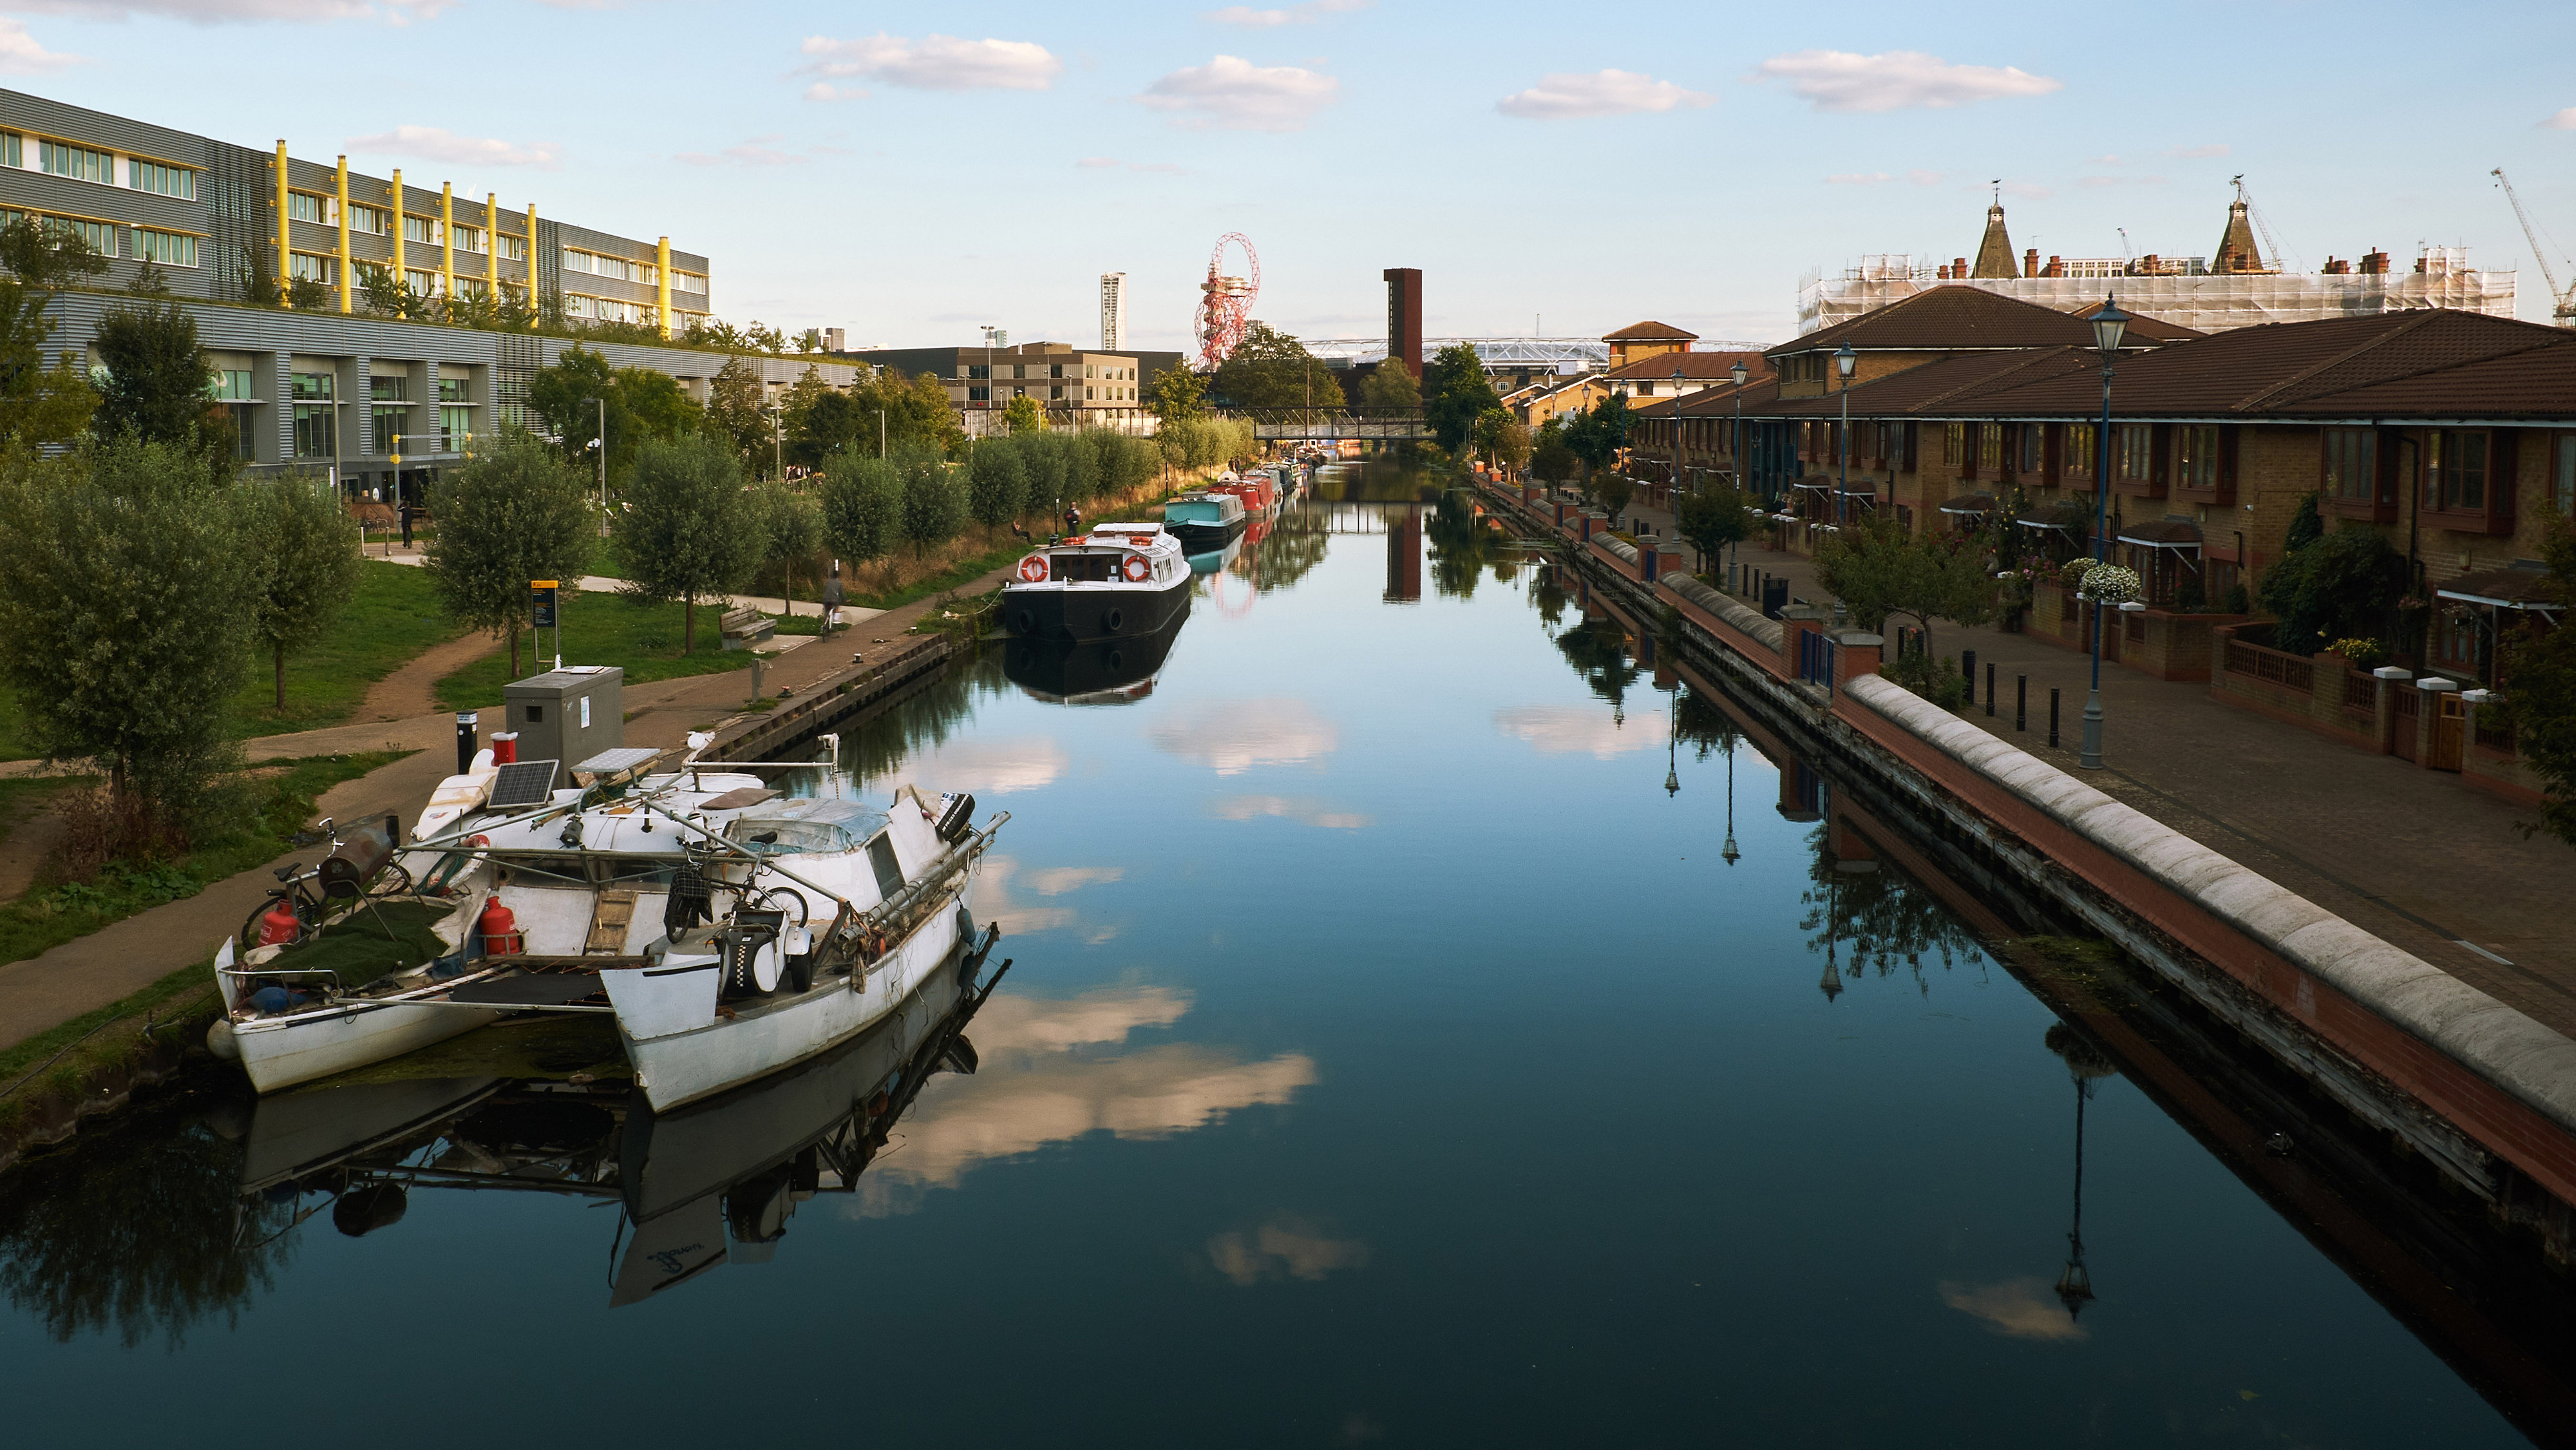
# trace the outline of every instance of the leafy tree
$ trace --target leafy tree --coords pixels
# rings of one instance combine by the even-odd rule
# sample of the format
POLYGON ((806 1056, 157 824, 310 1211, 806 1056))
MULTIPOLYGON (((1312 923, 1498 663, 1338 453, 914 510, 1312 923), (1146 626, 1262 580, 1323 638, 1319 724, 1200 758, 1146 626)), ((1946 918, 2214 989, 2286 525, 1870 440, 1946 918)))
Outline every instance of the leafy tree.
POLYGON ((1613 472, 1601 475, 1595 483, 1593 491, 1610 517, 1611 525, 1616 528, 1633 496, 1634 484, 1627 476, 1613 472))
MULTIPOLYGON (((850 395, 839 390, 831 390, 818 397, 800 413, 791 415, 787 455, 796 463, 811 468, 823 466, 825 459, 843 451, 858 452, 862 422, 859 408, 850 395)), ((872 411, 865 419, 868 446, 863 450, 872 456, 875 452, 875 418, 872 411)))
POLYGON ((1729 546, 1752 536, 1756 526, 1757 513, 1749 496, 1731 487, 1712 486, 1686 492, 1678 502, 1676 531, 1693 546, 1702 572, 1729 546))
POLYGON ((614 447, 622 442, 631 457, 632 429, 624 425, 624 402, 615 385, 616 375, 604 354, 575 346, 565 348, 556 363, 534 372, 529 383, 528 406, 557 438, 564 458, 587 469, 593 462, 592 443, 602 437, 602 401, 608 406, 605 435, 614 447))
POLYGON ((814 557, 823 544, 823 512, 815 497, 775 480, 756 494, 763 539, 762 569, 777 567, 781 576, 782 613, 792 613, 792 577, 795 566, 814 557))
POLYGON ((1058 431, 1022 440, 1021 457, 1025 474, 1022 513, 1042 507, 1051 513, 1059 511, 1063 503, 1077 501, 1085 496, 1073 488, 1073 455, 1077 451, 1069 435, 1058 431))
MULTIPOLYGON (((2264 607, 2279 616, 2275 645, 2293 654, 2313 654, 2327 639, 2385 637, 2406 581, 2406 561, 2375 528, 2349 525, 2328 536, 2308 531, 2306 541, 2286 551, 2261 582, 2264 607)), ((2314 522, 2314 496, 2303 504, 2302 513, 2314 522)), ((2295 517, 2289 537, 2297 538, 2302 532, 2295 517)))
POLYGON ((1144 403, 1166 424, 1198 417, 1205 412, 1206 379, 1188 368, 1176 365, 1163 369, 1144 393, 1144 403))
POLYGON ((1483 452, 1490 465, 1506 468, 1518 467, 1528 462, 1532 446, 1530 430, 1499 406, 1479 416, 1472 431, 1476 447, 1483 452))
POLYGON ((125 289, 129 295, 145 298, 159 299, 171 296, 168 273, 149 258, 139 259, 135 274, 125 289))
POLYGON ((1880 631, 1891 614, 1911 615, 1924 628, 1928 654, 1931 625, 1936 616, 1972 627, 1991 621, 1997 611, 1997 586, 1975 541, 1943 536, 1915 537, 1890 515, 1873 514, 1826 536, 1816 553, 1817 576, 1849 609, 1855 623, 1865 630, 1880 631))
POLYGON ((0 263, 20 284, 49 293, 106 274, 108 261, 92 248, 81 235, 66 228, 23 215, 0 228, 0 263))
POLYGON ((1043 409, 1036 401, 1024 395, 1013 397, 1002 413, 1006 433, 1015 436, 1035 435, 1045 429, 1043 409))
POLYGON ((649 442, 641 447, 612 542, 627 579, 626 593, 640 598, 681 602, 684 607, 684 653, 694 653, 694 610, 699 598, 727 595, 750 576, 760 561, 765 538, 746 502, 739 460, 722 441, 702 436, 671 442, 649 442))
POLYGON ((853 388, 849 394, 857 417, 856 452, 867 456, 902 447, 924 447, 954 455, 964 446, 964 434, 943 382, 928 371, 908 378, 897 369, 883 368, 853 388), (881 435, 884 449, 876 445, 881 435))
POLYGON ((105 265, 76 235, 51 233, 32 220, 22 219, 0 227, 0 265, 11 274, 0 278, 0 440, 27 446, 71 440, 87 428, 99 397, 82 370, 63 360, 50 370, 44 363, 44 345, 55 329, 45 312, 62 285, 105 270, 105 265))
POLYGON ((1566 446, 1593 472, 1609 467, 1627 442, 1631 421, 1625 394, 1613 392, 1574 416, 1561 435, 1566 446))
POLYGON ((671 375, 649 367, 620 368, 614 375, 612 397, 619 406, 611 411, 612 470, 631 460, 631 445, 648 439, 669 442, 698 432, 705 413, 671 375), (621 412, 632 428, 632 442, 625 442, 616 426, 621 412), (617 449, 624 444, 623 456, 617 449))
POLYGON ((577 579, 586 571, 596 520, 588 496, 589 478, 530 434, 514 429, 505 433, 498 445, 458 468, 441 470, 430 490, 430 508, 440 524, 423 557, 445 611, 465 625, 509 637, 512 677, 520 673, 520 632, 530 619, 532 579, 577 579))
POLYGON ((801 355, 825 352, 825 340, 820 329, 810 327, 796 334, 793 340, 796 351, 801 355))
POLYGON ((1422 389, 1410 370, 1396 359, 1390 358, 1371 369, 1356 385, 1356 407, 1374 410, 1420 410, 1423 400, 1422 389))
POLYGON ((215 376, 200 347, 194 318, 174 303, 110 310, 98 322, 94 344, 109 373, 92 426, 104 437, 130 431, 148 441, 191 447, 199 446, 208 409, 208 389, 215 376))
POLYGON ((285 300, 288 306, 297 311, 323 312, 334 310, 335 302, 332 288, 315 279, 299 277, 290 279, 285 289, 285 300))
MULTIPOLYGON (((2526 836, 2542 831, 2576 846, 2576 629, 2562 623, 2509 641, 2503 650, 2505 706, 2516 729, 2518 752, 2545 784, 2538 821, 2520 826, 2526 836)), ((2542 548, 2555 598, 2563 605, 2576 604, 2576 526, 2561 522, 2552 529, 2542 548)))
POLYGON ((708 428, 734 448, 738 459, 767 455, 772 445, 772 424, 765 411, 768 403, 766 387, 758 371, 743 357, 729 358, 712 381, 705 410, 708 428))
POLYGON ((997 530, 1020 516, 1029 506, 1028 475, 1017 438, 988 438, 980 441, 969 461, 968 505, 972 516, 989 530, 997 530))
POLYGON ((1214 393, 1235 407, 1256 410, 1296 410, 1340 406, 1344 400, 1338 384, 1317 358, 1297 339, 1256 320, 1250 324, 1242 341, 1216 370, 1209 383, 1214 393))
POLYGON ((109 774, 121 853, 185 833, 200 822, 209 784, 230 758, 218 703, 238 689, 247 663, 246 630, 259 575, 234 492, 208 485, 203 467, 182 449, 126 436, 57 460, 13 459, 0 474, 0 677, 13 689, 30 743, 49 758, 97 760, 109 774))
POLYGON ((1425 366, 1422 387, 1424 416, 1440 448, 1452 454, 1458 453, 1469 438, 1476 420, 1490 409, 1500 408, 1500 399, 1473 348, 1465 343, 1452 343, 1440 349, 1425 366))
POLYGON ((899 461, 902 473, 901 533, 914 546, 917 557, 926 555, 930 548, 956 537, 966 517, 965 501, 945 462, 933 456, 914 454, 899 461))
POLYGON ((424 299, 410 289, 406 281, 389 266, 373 266, 359 265, 358 270, 357 289, 360 305, 374 315, 397 318, 418 316, 423 310, 424 299))
POLYGON ((242 488, 248 527, 245 543, 257 563, 258 585, 250 606, 253 640, 269 654, 273 669, 275 709, 285 709, 286 655, 318 638, 357 587, 360 564, 357 531, 327 481, 304 475, 289 475, 250 483, 242 488))
POLYGON ((1579 459, 1565 439, 1565 428, 1561 419, 1549 418, 1539 429, 1534 442, 1529 468, 1532 476, 1551 485, 1561 484, 1575 476, 1579 459))
POLYGON ((902 503, 902 472, 893 461, 867 456, 832 469, 821 490, 824 541, 836 557, 853 568, 889 554, 901 533, 902 503))

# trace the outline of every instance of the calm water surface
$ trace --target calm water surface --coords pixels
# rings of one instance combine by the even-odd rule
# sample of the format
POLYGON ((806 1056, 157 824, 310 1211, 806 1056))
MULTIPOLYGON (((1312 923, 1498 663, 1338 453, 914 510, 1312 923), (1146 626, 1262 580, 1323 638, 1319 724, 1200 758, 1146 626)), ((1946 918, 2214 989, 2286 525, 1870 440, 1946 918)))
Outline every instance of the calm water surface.
MULTIPOLYGON (((2076 1074, 2094 1059, 1928 895, 1893 873, 1836 872, 1810 781, 1735 746, 1707 700, 1669 693, 1532 566, 1430 546, 1378 508, 1312 503, 1209 584, 1144 690, 1129 659, 1029 660, 997 649, 848 746, 871 793, 910 779, 1013 812, 979 890, 1016 966, 966 1031, 980 1070, 933 1076, 854 1185, 736 1225, 728 1260, 640 1303, 610 1307, 633 1234, 616 1197, 412 1187, 400 1221, 350 1237, 321 1191, 236 1197, 252 1135, 220 1091, 185 1093, 0 1188, 0 1353, 17 1443, 450 1443, 719 1444, 829 1436, 860 1444, 2520 1444, 2523 1439, 2446 1365, 2121 1075, 2086 1078, 2082 1237, 2095 1299, 2073 1316, 2061 1298, 2076 1169, 2076 1074)), ((515 1135, 615 1168, 575 1115, 515 1135)), ((470 1170, 472 1155, 444 1138, 404 1161, 470 1170)))

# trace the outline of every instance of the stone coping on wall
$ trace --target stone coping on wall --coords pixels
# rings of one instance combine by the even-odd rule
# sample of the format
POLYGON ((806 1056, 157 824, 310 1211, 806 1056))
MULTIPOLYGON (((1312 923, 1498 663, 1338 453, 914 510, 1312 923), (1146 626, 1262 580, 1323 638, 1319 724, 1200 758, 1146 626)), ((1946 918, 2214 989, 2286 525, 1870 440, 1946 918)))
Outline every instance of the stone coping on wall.
POLYGON ((1694 577, 1685 574, 1660 578, 1659 585, 1744 635, 1768 647, 1776 658, 1783 645, 1783 627, 1778 621, 1771 620, 1694 577))
POLYGON ((1850 680, 1845 695, 2187 902, 2378 1014, 2565 1129, 2576 1132, 2576 1042, 2271 881, 1877 675, 1850 680))

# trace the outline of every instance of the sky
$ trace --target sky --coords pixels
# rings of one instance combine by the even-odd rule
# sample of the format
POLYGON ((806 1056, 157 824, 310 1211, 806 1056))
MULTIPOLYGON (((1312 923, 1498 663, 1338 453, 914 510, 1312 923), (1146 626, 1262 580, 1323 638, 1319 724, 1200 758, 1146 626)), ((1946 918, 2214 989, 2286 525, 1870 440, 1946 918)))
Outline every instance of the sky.
POLYGON ((2576 240, 2576 5, 2176 2, 2089 24, 2047 7, 1902 4, 1617 7, 1314 0, 1273 8, 1177 4, 913 6, 636 0, 0 0, 0 85, 299 157, 487 192, 553 217, 710 255, 715 311, 730 321, 845 328, 852 346, 972 344, 983 327, 1095 347, 1099 274, 1128 273, 1130 347, 1184 348, 1211 250, 1236 231, 1260 249, 1259 319, 1307 339, 1383 334, 1383 268, 1423 269, 1426 334, 1590 336, 1651 317, 1721 341, 1790 338, 1800 279, 1871 253, 1972 256, 1997 182, 2016 246, 2069 257, 2138 254, 2209 255, 2239 173, 2295 270, 2384 248, 2403 271, 2423 243, 2470 246, 2472 265, 2519 268, 2522 317, 2547 318, 2546 287, 2491 169, 2504 166, 2554 248, 2576 240))

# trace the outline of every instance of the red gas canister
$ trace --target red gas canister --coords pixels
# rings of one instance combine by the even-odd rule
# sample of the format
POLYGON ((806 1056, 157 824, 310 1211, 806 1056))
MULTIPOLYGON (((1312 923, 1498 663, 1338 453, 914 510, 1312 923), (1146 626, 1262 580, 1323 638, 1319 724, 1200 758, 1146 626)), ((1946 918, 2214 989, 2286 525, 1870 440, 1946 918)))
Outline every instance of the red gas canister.
POLYGON ((301 923, 286 901, 281 899, 260 917, 259 946, 279 945, 293 941, 301 930, 301 923))
POLYGON ((521 954, 524 950, 523 936, 517 931, 514 913, 494 895, 487 898, 487 903, 476 922, 476 933, 482 942, 485 955, 493 956, 521 954))

